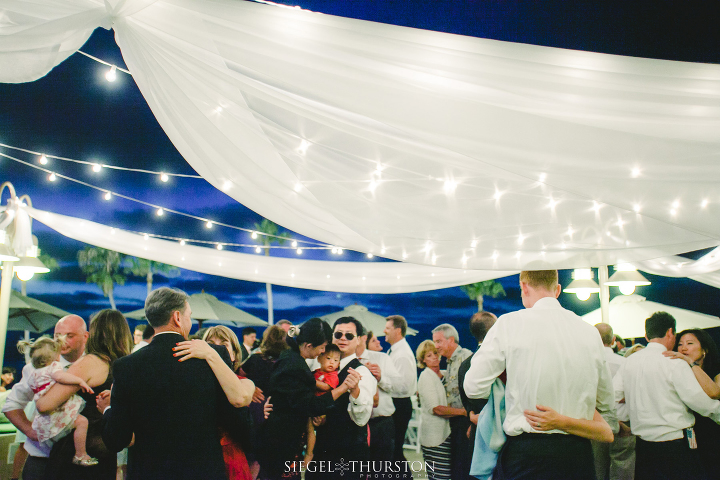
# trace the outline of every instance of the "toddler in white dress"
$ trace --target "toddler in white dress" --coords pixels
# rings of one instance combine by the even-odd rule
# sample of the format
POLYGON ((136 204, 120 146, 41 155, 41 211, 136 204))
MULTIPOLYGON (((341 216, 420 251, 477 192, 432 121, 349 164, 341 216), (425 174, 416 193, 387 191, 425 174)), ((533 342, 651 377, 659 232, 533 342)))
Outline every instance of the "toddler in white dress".
MULTIPOLYGON (((75 456, 72 463, 83 466, 92 466, 97 464, 98 460, 88 455, 86 451, 86 443, 88 427, 88 420, 80 412, 86 403, 79 395, 75 394, 58 408, 49 414, 37 414, 33 421, 33 428, 37 435, 39 441, 51 445, 67 435, 74 429, 73 435, 75 448, 75 456)), ((29 379, 28 383, 35 395, 34 402, 42 396, 56 383, 67 385, 78 385, 85 392, 94 393, 83 379, 74 375, 67 373, 58 361, 60 356, 60 351, 64 342, 63 338, 54 339, 44 336, 33 342, 23 341, 18 342, 18 348, 23 355, 29 349, 32 364, 34 368, 29 379)))

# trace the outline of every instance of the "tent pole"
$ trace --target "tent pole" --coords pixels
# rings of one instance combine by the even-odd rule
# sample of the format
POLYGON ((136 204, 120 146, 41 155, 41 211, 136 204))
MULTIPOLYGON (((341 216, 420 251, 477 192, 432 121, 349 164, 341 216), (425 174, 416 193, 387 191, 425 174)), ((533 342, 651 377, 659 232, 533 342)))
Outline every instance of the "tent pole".
POLYGON ((3 261, 2 278, 0 285, 0 370, 3 365, 6 339, 9 313, 11 289, 12 285, 12 278, 14 273, 13 262, 3 261))
POLYGON ((598 267, 598 276, 600 288, 599 297, 600 295, 601 313, 601 318, 603 323, 610 324, 609 313, 609 288, 606 284, 608 277, 608 267, 609 266, 606 265, 598 267))
MULTIPOLYGON (((25 360, 26 364, 29 364, 31 360, 30 356, 30 352, 29 349, 26 349, 25 354, 25 360)), ((30 341, 30 331, 25 329, 24 334, 24 340, 28 342, 30 341)))

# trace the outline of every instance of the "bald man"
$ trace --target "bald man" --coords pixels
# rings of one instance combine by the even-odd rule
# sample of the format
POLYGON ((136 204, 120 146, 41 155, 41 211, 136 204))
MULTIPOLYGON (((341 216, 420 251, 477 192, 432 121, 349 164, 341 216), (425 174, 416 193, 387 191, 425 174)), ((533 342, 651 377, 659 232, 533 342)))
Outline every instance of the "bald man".
MULTIPOLYGON (((37 436, 32 427, 32 420, 27 417, 24 410, 28 403, 32 401, 34 394, 27 383, 33 366, 29 364, 24 367, 21 381, 15 385, 7 398, 3 411, 10 422, 27 437, 23 445, 29 455, 23 471, 23 479, 27 480, 44 479, 50 450, 46 444, 42 444, 37 441, 37 436)), ((56 338, 61 335, 65 336, 66 342, 61 351, 60 363, 66 368, 77 360, 84 354, 88 333, 85 322, 79 315, 69 315, 60 319, 55 327, 54 334, 56 338)))

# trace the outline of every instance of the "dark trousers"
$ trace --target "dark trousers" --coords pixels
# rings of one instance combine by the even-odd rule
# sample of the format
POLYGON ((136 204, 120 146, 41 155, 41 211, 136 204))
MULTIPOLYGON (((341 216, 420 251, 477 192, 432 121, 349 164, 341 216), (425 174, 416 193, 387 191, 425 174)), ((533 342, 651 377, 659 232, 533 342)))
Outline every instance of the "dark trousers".
POLYGON ((373 461, 393 461, 395 452, 395 430, 393 418, 390 416, 383 416, 381 417, 371 418, 368 424, 370 428, 370 459, 373 461))
MULTIPOLYGON (((472 452, 469 446, 470 442, 467 436, 468 429, 472 424, 466 416, 458 416, 450 418, 451 434, 451 447, 452 451, 451 462, 452 480, 462 480, 474 478, 469 475, 472 457, 472 452)), ((472 445, 474 446, 474 436, 472 445)))
POLYGON ((690 449, 686 438, 671 441, 659 442, 648 442, 636 437, 636 459, 635 480, 662 480, 691 479, 706 480, 706 472, 698 454, 698 450, 690 449))
POLYGON ((393 402, 395 407, 395 411, 392 417, 394 422, 395 432, 394 441, 395 439, 394 458, 395 461, 403 461, 405 460, 403 448, 405 437, 409 422, 412 416, 413 410, 412 403, 410 397, 406 397, 404 398, 393 398, 393 402))
POLYGON ((42 480, 45 478, 46 470, 48 463, 48 458, 44 457, 28 456, 22 473, 22 480, 42 480))
POLYGON ((589 440, 572 435, 523 433, 517 436, 509 436, 505 445, 500 453, 497 465, 493 473, 493 480, 559 480, 596 480, 594 466, 592 448, 589 440))

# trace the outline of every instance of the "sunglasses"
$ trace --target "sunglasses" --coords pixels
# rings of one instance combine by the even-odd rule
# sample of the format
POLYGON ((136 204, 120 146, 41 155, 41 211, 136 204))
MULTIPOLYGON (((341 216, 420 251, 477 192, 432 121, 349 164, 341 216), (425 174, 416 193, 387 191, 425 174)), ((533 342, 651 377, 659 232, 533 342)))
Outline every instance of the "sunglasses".
POLYGON ((342 339, 344 335, 345 337, 348 341, 352 341, 356 336, 355 334, 348 332, 341 332, 339 331, 334 333, 334 338, 338 340, 342 339))

